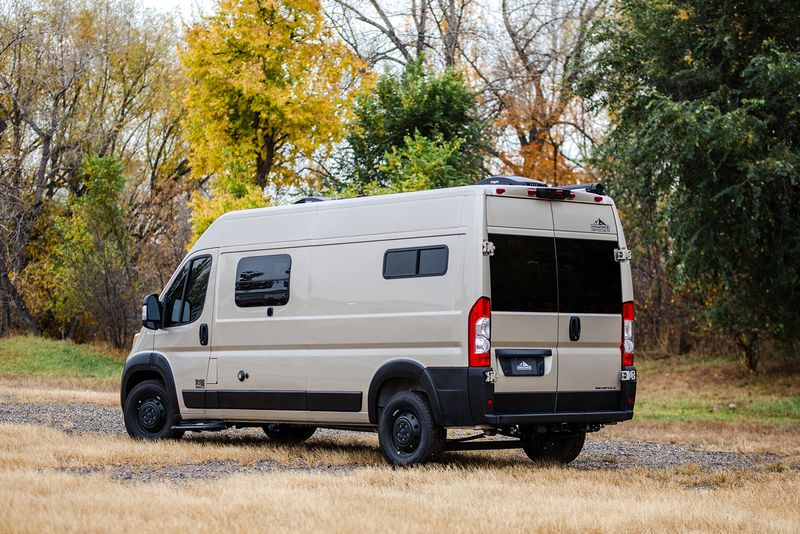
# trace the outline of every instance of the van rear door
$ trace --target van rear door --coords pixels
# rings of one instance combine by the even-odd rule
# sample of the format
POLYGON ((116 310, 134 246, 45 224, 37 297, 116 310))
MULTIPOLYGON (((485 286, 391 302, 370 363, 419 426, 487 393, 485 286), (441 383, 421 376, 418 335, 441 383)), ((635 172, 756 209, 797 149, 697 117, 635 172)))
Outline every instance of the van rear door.
POLYGON ((614 258, 614 249, 618 248, 618 234, 612 205, 569 202, 552 202, 558 275, 559 310, 558 319, 558 390, 556 412, 606 411, 619 409, 619 399, 621 359, 620 350, 622 300, 621 266, 614 258))
POLYGON ((488 258, 491 288, 493 367, 496 371, 494 414, 554 412, 559 373, 558 358, 558 322, 555 247, 551 202, 528 198, 487 196, 487 239, 495 245, 495 253, 488 258))

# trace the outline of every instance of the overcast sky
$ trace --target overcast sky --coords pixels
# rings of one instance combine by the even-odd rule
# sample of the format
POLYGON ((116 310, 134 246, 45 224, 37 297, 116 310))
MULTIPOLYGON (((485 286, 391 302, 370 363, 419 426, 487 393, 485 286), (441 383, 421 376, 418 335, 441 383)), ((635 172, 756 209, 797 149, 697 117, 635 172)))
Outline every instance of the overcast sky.
POLYGON ((191 20, 201 13, 208 13, 214 4, 214 0, 141 0, 143 6, 161 11, 178 13, 180 18, 185 21, 191 20))

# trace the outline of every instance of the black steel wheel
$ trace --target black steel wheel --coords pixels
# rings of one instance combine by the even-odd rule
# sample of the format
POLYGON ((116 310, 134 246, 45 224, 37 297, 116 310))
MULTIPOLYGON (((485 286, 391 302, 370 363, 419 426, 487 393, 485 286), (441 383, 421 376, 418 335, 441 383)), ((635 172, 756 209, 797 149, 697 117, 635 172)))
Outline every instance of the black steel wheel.
POLYGON ((412 390, 398 393, 391 397, 379 417, 378 431, 381 450, 388 461, 393 464, 402 466, 422 463, 430 461, 441 455, 444 450, 446 435, 445 429, 435 423, 431 409, 425 396, 412 390))
POLYGON ((310 426, 303 426, 280 423, 269 423, 262 427, 267 436, 274 441, 282 443, 301 443, 312 437, 316 430, 316 427, 310 426))
POLYGON ((165 387, 159 380, 147 380, 135 386, 128 395, 124 404, 124 419, 126 430, 131 437, 146 439, 178 439, 184 434, 180 431, 174 431, 171 427, 177 423, 177 407, 173 406, 165 387))
POLYGON ((585 441, 586 432, 578 432, 578 433, 563 435, 556 435, 534 438, 530 445, 523 447, 523 449, 529 458, 535 462, 568 464, 577 458, 583 448, 585 441))

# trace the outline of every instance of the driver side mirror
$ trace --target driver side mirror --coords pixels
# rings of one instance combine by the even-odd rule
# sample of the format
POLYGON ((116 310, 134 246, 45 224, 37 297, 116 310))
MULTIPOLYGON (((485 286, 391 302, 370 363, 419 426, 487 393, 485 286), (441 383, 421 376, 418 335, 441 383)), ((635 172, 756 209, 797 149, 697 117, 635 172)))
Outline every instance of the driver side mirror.
POLYGON ((153 330, 159 329, 161 324, 161 307, 157 294, 152 294, 145 297, 142 308, 142 323, 145 328, 153 330))

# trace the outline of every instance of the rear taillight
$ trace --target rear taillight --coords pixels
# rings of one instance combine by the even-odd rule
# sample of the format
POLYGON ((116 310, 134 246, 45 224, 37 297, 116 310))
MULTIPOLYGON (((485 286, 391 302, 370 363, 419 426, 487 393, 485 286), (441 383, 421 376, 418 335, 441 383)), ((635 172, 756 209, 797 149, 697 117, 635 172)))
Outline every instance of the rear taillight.
POLYGON ((623 321, 621 346, 622 358, 622 366, 634 366, 634 302, 624 302, 622 309, 622 317, 623 321))
POLYGON ((481 297, 474 304, 469 314, 468 334, 469 338, 469 367, 486 367, 490 365, 490 352, 491 348, 490 339, 491 309, 490 299, 486 297, 481 297))

